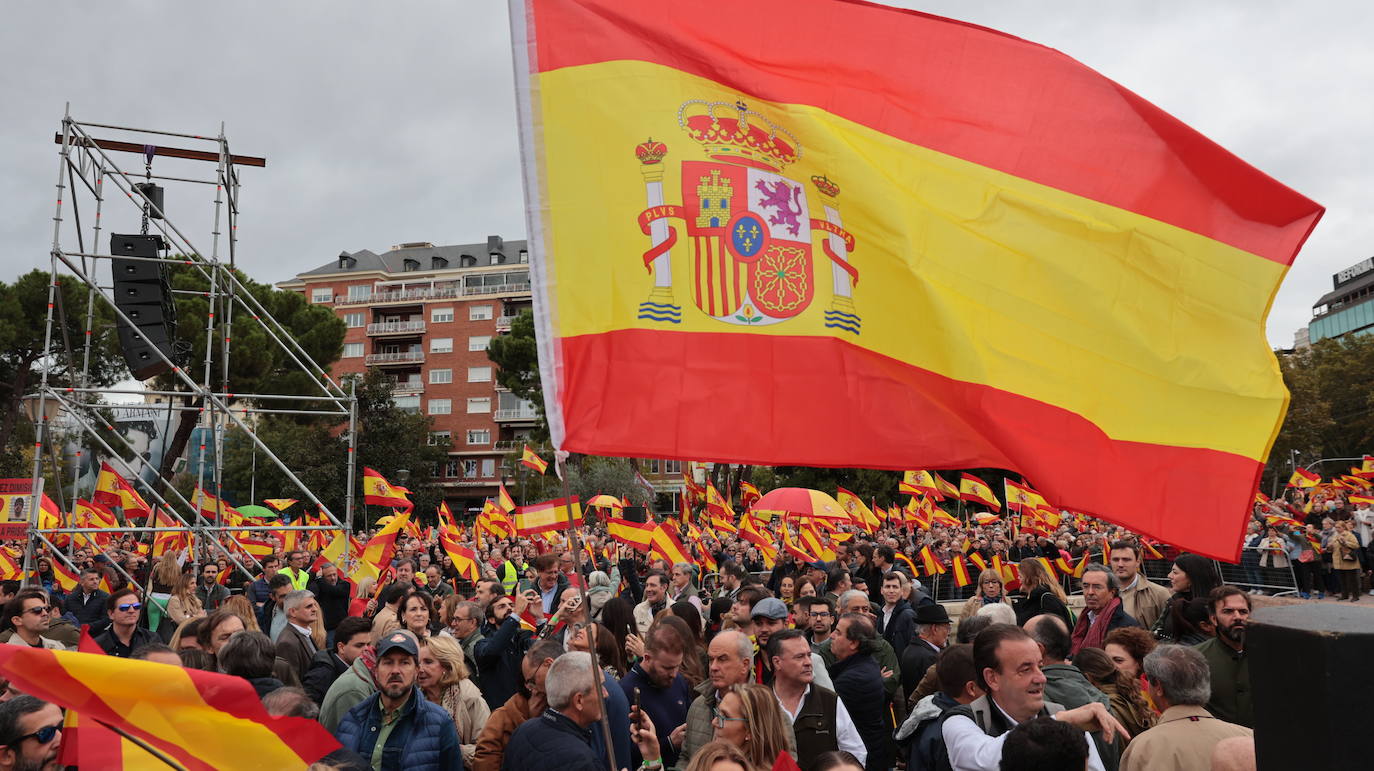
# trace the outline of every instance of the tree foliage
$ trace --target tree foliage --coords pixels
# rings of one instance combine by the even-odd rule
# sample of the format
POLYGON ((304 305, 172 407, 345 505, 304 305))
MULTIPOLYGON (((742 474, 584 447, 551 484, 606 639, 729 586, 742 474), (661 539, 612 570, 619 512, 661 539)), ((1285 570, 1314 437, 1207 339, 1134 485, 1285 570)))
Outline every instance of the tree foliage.
MULTIPOLYGON (((1279 360, 1285 383, 1291 394, 1290 406, 1267 462, 1262 488, 1271 491, 1283 485, 1292 473, 1290 459, 1296 450, 1298 465, 1305 466, 1325 458, 1356 458, 1374 451, 1374 375, 1374 335, 1356 335, 1335 339, 1321 340, 1310 347, 1281 355, 1279 360)), ((1352 463, 1338 462, 1316 469, 1325 476, 1343 473, 1352 463)))
POLYGON ((538 413, 538 421, 530 436, 537 441, 546 441, 550 435, 545 415, 543 393, 539 373, 536 334, 532 311, 526 309, 513 319, 510 332, 491 339, 487 351, 488 358, 497 366, 496 381, 517 397, 534 404, 538 413))

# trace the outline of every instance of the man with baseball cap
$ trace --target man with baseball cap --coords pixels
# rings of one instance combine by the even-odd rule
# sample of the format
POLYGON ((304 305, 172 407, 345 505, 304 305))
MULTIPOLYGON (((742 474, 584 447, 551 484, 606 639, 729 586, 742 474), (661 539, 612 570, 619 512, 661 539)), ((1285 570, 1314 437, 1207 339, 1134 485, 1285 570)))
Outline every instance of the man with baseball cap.
POLYGON ((374 675, 379 691, 349 710, 334 733, 344 748, 358 753, 369 760, 374 771, 402 770, 411 771, 460 771, 463 767, 460 743, 453 719, 442 706, 427 701, 416 685, 419 653, 417 640, 408 630, 395 630, 384 635, 376 645, 376 666, 374 675))
MULTIPOLYGON (((789 628, 789 612, 784 602, 774 597, 765 597, 755 604, 750 613, 755 631, 755 680, 761 684, 772 685, 774 675, 771 657, 765 654, 771 635, 789 628)), ((820 656, 813 654, 813 666, 816 684, 827 688, 831 687, 830 679, 820 656)))

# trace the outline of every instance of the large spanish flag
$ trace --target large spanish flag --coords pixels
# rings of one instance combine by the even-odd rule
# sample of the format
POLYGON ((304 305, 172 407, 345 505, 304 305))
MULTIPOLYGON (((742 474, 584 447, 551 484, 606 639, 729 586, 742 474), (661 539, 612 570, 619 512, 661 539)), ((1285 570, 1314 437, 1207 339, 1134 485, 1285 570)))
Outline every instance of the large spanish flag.
MULTIPOLYGON (((96 724, 117 727, 157 749, 186 769, 304 768, 340 746, 315 720, 269 716, 250 684, 242 678, 148 661, 125 659, 93 653, 48 650, 6 645, 0 652, 0 673, 21 691, 80 713, 79 727, 96 724), (251 747, 251 761, 244 754, 251 747)), ((101 731, 105 747, 82 746, 81 768, 121 768, 120 762, 133 761, 131 768, 167 767, 101 731)))
POLYGON ((1014 470, 1054 501, 1212 556, 1237 559, 1250 498, 1289 398, 1263 329, 1277 287, 1323 210, 1127 89, 1057 51, 982 27, 852 0, 652 1, 514 0, 512 12, 542 380, 553 445, 572 452, 749 463, 901 469, 987 467, 1014 470))
POLYGON ((571 507, 572 526, 580 526, 584 520, 578 496, 570 498, 561 498, 528 505, 517 508, 514 517, 516 532, 521 535, 567 530, 569 526, 569 507, 571 507))

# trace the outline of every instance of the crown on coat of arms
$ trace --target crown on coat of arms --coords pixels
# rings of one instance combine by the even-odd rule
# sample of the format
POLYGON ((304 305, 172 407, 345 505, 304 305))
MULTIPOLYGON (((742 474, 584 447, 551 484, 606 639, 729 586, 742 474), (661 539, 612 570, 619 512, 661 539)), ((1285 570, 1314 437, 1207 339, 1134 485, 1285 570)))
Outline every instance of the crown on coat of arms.
POLYGON ((682 105, 678 115, 679 123, 691 139, 701 144, 712 159, 735 162, 776 171, 797 161, 801 155, 800 145, 792 134, 760 114, 748 109, 744 101, 737 101, 733 104, 700 100, 690 100, 682 105), (733 115, 725 115, 725 111, 732 111, 733 115))
POLYGON ((840 190, 839 186, 834 182, 822 175, 815 175, 810 178, 816 188, 825 196, 832 198, 838 197, 840 190))
POLYGON ((663 142, 655 141, 650 137, 647 141, 636 146, 635 151, 637 157, 642 164, 649 165, 660 163, 667 153, 667 147, 663 142))

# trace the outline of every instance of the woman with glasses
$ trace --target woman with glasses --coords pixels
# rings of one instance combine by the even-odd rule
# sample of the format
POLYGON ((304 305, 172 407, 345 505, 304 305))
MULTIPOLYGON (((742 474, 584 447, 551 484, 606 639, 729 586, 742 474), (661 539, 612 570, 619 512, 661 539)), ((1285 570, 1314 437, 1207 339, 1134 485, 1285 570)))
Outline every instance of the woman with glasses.
POLYGON ((1005 602, 1004 586, 1002 578, 996 570, 990 568, 982 571, 979 577, 977 590, 975 594, 966 601, 962 608, 959 618, 963 619, 973 617, 984 605, 1005 602))
MULTIPOLYGON (((714 730, 714 742, 725 742, 737 749, 747 763, 744 771, 770 771, 781 752, 791 752, 791 729, 785 721, 775 695, 769 687, 755 683, 731 685, 713 712, 711 723, 714 730)), ((631 716, 635 730, 631 734, 644 759, 646 768, 653 768, 660 763, 660 747, 654 727, 646 712, 631 716)), ((713 766, 698 766, 695 753, 688 768, 713 768, 713 766)))

